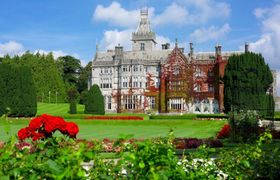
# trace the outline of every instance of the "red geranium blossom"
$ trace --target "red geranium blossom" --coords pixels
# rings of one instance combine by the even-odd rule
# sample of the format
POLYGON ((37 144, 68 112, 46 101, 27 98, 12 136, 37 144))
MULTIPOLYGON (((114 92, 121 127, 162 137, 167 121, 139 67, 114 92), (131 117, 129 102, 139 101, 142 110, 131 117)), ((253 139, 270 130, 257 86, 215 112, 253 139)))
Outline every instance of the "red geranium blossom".
POLYGON ((67 122, 66 125, 66 129, 70 137, 76 137, 77 133, 79 132, 79 129, 77 125, 73 122, 67 122))
POLYGON ((46 138, 51 137, 53 133, 57 130, 66 135, 67 135, 72 138, 75 138, 79 130, 78 126, 75 123, 71 122, 65 122, 63 118, 54 116, 46 115, 48 114, 43 114, 42 116, 38 117, 35 118, 31 120, 28 127, 20 129, 18 132, 18 136, 21 141, 25 140, 27 138, 32 138, 33 141, 46 138))
POLYGON ((20 140, 23 140, 30 137, 31 135, 31 133, 28 127, 24 128, 23 128, 18 131, 18 136, 20 140))

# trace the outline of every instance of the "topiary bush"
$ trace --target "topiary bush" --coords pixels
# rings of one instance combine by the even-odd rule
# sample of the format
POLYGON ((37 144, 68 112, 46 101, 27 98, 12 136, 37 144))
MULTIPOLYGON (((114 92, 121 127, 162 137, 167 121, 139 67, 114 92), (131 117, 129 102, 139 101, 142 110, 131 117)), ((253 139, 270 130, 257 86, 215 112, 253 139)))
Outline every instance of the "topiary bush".
POLYGON ((103 115, 105 114, 104 103, 104 98, 102 94, 98 85, 94 84, 87 93, 85 103, 85 113, 90 114, 96 114, 103 115))

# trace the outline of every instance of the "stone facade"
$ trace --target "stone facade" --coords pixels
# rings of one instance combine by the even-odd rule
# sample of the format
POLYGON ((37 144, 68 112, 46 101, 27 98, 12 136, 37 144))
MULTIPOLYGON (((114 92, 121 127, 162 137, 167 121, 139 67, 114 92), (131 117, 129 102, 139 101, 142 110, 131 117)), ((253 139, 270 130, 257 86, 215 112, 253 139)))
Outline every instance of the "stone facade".
MULTIPOLYGON (((195 52, 192 43, 190 43, 189 52, 185 53, 183 48, 178 48, 177 41, 174 49, 170 49, 170 44, 167 43, 162 45, 162 49, 156 49, 156 38, 155 33, 151 30, 147 10, 141 10, 140 15, 141 20, 137 29, 132 35, 132 51, 124 51, 122 46, 118 45, 114 50, 107 50, 107 52, 97 52, 93 61, 91 83, 99 85, 104 96, 105 106, 106 112, 148 112, 150 111, 164 113, 207 113, 207 114, 223 112, 223 83, 219 81, 219 77, 224 75, 224 70, 229 56, 233 54, 238 54, 242 53, 241 51, 231 52, 222 52, 222 47, 217 45, 214 52, 195 52)), ((247 43, 244 49, 248 49, 247 43)))

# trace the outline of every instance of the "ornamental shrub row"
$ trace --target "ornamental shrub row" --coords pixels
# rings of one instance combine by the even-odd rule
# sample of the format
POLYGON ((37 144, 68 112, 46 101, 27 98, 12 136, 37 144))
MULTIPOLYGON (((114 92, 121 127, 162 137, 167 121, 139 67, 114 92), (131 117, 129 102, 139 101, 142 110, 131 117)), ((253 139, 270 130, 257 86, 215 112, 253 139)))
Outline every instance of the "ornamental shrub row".
POLYGON ((89 116, 85 117, 85 119, 92 120, 144 120, 144 118, 143 117, 135 116, 89 116))
POLYGON ((28 67, 11 65, 7 64, 0 64, 0 116, 4 114, 8 114, 9 116, 24 117, 31 117, 36 115, 37 109, 36 91, 35 88, 31 73, 31 69, 28 67))
POLYGON ((210 119, 208 120, 217 119, 227 119, 228 117, 227 115, 219 114, 185 114, 183 115, 152 115, 151 114, 150 119, 210 119))

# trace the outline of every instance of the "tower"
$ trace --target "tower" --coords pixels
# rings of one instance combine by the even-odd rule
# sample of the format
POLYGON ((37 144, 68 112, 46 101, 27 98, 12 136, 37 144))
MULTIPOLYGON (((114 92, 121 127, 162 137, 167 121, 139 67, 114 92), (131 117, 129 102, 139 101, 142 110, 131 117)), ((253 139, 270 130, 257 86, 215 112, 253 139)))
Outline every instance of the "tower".
POLYGON ((136 31, 132 33, 132 50, 135 51, 147 51, 151 50, 155 47, 156 43, 155 38, 156 40, 155 34, 151 29, 149 20, 148 15, 148 9, 143 9, 141 10, 140 11, 140 21, 138 27, 136 31))

